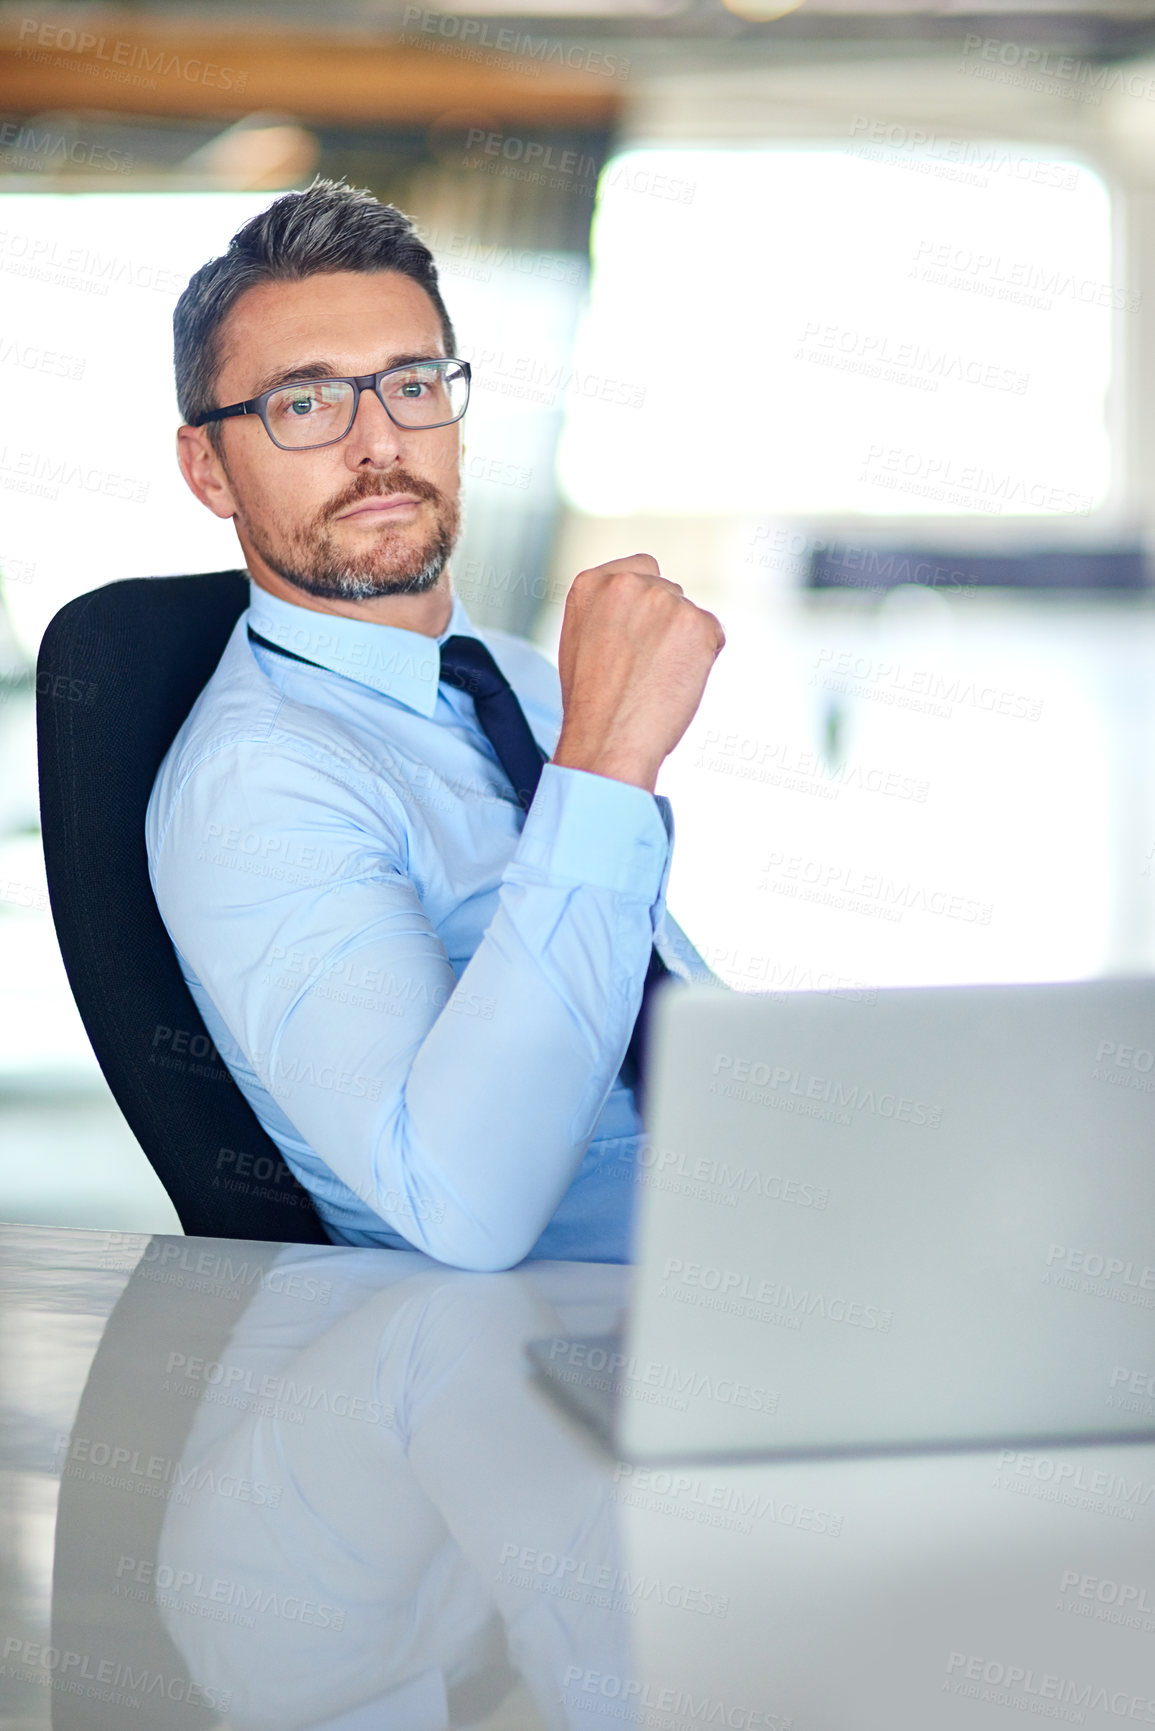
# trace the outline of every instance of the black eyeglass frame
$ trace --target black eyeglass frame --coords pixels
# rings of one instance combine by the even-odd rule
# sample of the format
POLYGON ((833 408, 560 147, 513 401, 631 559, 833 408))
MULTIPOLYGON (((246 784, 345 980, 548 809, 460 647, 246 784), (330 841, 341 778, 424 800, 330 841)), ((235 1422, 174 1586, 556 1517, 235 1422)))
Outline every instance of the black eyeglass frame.
POLYGON ((469 406, 471 379, 471 364, 456 357, 430 356, 425 361, 413 361, 389 367, 373 374, 353 376, 331 376, 299 380, 273 386, 251 399, 205 412, 191 424, 198 427, 213 421, 253 414, 258 415, 275 447, 293 453, 324 448, 347 437, 355 421, 362 391, 372 390, 395 425, 407 431, 426 431, 454 424, 461 419, 469 406), (353 405, 348 424, 340 435, 313 445, 284 445, 276 437, 269 424, 267 406, 272 397, 281 391, 309 386, 344 383, 354 387, 353 405), (466 389, 465 402, 459 414, 446 421, 415 426, 397 420, 385 401, 380 388, 383 381, 392 374, 408 371, 417 366, 431 363, 452 364, 459 368, 464 377, 466 389))

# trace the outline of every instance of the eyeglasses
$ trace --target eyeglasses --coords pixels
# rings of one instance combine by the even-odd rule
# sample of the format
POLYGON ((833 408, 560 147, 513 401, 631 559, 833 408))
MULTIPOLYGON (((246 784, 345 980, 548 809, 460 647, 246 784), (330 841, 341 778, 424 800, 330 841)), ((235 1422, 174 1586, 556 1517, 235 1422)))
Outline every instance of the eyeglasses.
POLYGON ((391 367, 370 375, 322 378, 274 387, 247 401, 211 410, 196 419, 195 426, 247 414, 259 415, 272 442, 283 450, 311 450, 341 441, 351 430, 363 390, 373 390, 395 425, 408 429, 431 429, 452 424, 462 417, 469 402, 471 369, 469 363, 453 358, 437 358, 391 367))

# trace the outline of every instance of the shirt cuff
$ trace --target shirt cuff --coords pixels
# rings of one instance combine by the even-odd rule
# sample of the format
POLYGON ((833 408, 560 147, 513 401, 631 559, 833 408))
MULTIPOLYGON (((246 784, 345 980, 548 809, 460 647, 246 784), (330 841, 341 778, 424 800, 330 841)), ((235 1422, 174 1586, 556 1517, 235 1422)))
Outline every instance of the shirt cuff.
POLYGON ((508 870, 520 868, 555 882, 585 884, 633 896, 649 905, 656 901, 668 876, 671 843, 670 828, 654 794, 631 783, 546 762, 508 870))

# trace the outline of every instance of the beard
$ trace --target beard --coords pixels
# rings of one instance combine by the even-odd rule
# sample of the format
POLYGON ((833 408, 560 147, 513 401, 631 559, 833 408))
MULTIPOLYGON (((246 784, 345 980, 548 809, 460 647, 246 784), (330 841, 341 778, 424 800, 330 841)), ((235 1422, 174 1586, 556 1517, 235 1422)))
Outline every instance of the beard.
POLYGON ((423 593, 434 587, 445 568, 460 532, 460 506, 432 484, 403 470, 391 469, 388 478, 378 472, 362 474, 309 522, 271 541, 263 526, 245 522, 251 542, 265 563, 287 583, 314 597, 333 600, 360 601, 382 596, 423 593), (406 547, 403 539, 407 525, 398 530, 386 522, 375 528, 372 545, 357 553, 344 552, 338 545, 330 525, 335 516, 366 500, 402 492, 433 504, 434 524, 419 542, 406 547))

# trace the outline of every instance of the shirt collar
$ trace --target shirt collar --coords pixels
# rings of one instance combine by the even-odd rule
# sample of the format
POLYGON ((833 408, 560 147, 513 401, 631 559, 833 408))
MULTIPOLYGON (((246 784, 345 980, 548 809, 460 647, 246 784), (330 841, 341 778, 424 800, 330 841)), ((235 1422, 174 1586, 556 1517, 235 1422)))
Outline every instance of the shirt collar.
POLYGON ((440 646, 451 634, 478 636, 459 596, 454 592, 448 627, 436 638, 403 628, 321 612, 274 597, 250 578, 250 604, 246 620, 255 632, 283 648, 398 701, 429 718, 436 708, 440 678, 440 646))

